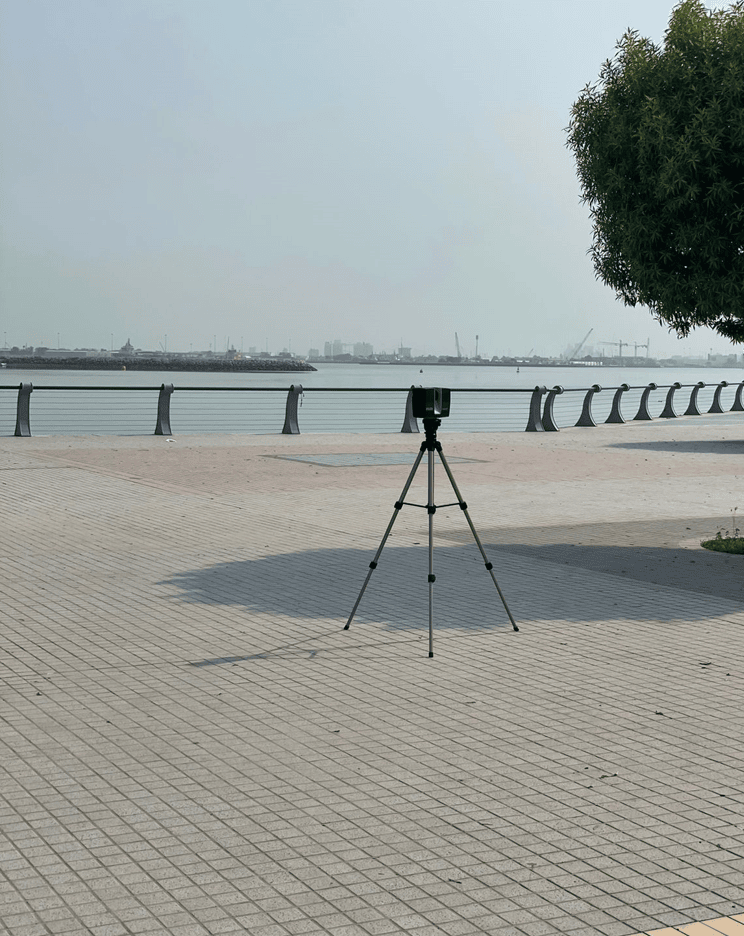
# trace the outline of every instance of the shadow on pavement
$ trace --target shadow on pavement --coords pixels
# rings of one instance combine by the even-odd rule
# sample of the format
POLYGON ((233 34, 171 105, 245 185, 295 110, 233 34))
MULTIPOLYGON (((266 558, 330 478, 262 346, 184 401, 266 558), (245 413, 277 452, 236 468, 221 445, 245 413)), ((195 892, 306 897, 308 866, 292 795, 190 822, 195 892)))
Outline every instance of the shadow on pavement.
MULTIPOLYGON (((175 586, 186 602, 242 606, 260 612, 303 619, 337 619, 344 624, 359 594, 375 550, 340 548, 302 551, 243 561, 228 562, 175 575, 161 584, 175 586)), ((511 629, 496 589, 475 547, 449 545, 435 548, 435 614, 438 625, 457 628, 488 627, 511 629)), ((380 622, 394 629, 418 628, 428 621, 428 551, 424 544, 410 547, 386 547, 355 616, 355 622, 380 622)), ((505 580, 515 576, 499 574, 498 558, 493 555, 494 571, 503 590, 505 580)))
POLYGON ((506 547, 511 554, 586 570, 620 576, 640 583, 669 587, 736 602, 744 609, 744 556, 730 555, 703 550, 692 550, 680 548, 638 546, 611 546, 554 544, 535 546, 516 544, 506 547))
POLYGON ((645 450, 666 453, 692 453, 724 455, 744 455, 744 439, 705 439, 703 440, 658 440, 612 443, 607 447, 631 450, 645 450))
MULTIPOLYGON (((744 608, 742 557, 673 548, 589 545, 501 543, 486 548, 496 575, 517 622, 529 620, 601 621, 611 619, 671 620, 680 618, 690 600, 653 590, 654 585, 669 586, 706 598, 724 599, 716 606, 708 601, 693 613, 706 617, 732 613, 731 601, 744 608), (593 581, 587 571, 617 576, 617 591, 613 593, 612 580, 593 581), (641 590, 627 587, 629 579, 644 586, 641 590)), ((162 583, 176 588, 185 602, 237 606, 268 614, 299 619, 335 619, 344 624, 361 588, 374 552, 362 549, 321 549, 225 563, 180 573, 162 583)), ((435 548, 435 625, 458 630, 511 629, 500 600, 475 546, 446 546, 435 548)), ((428 622, 427 550, 425 546, 386 547, 359 607, 354 623, 378 622, 392 629, 420 628, 428 622)))

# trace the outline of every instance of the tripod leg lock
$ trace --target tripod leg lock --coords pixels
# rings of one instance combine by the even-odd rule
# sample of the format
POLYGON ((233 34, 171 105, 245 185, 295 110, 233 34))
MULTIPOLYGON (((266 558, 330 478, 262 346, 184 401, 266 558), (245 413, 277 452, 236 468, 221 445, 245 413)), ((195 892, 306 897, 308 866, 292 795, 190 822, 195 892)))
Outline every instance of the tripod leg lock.
POLYGON ((369 564, 369 568, 373 570, 376 569, 377 565, 377 562, 373 560, 369 564))
POLYGON ((461 501, 459 504, 461 510, 465 511, 466 509, 467 511, 467 504, 465 501, 461 501))
POLYGON ((485 564, 485 568, 489 571, 491 571, 493 568, 493 564, 489 561, 488 560, 485 564))
POLYGON ((429 574, 428 577, 428 582, 433 584, 436 580, 436 576, 433 574, 429 574))
POLYGON ((403 501, 396 501, 393 507, 397 510, 401 510, 403 505, 403 501))
POLYGON ((437 508, 435 505, 428 505, 427 507, 427 511, 429 515, 432 515, 436 512, 437 508))

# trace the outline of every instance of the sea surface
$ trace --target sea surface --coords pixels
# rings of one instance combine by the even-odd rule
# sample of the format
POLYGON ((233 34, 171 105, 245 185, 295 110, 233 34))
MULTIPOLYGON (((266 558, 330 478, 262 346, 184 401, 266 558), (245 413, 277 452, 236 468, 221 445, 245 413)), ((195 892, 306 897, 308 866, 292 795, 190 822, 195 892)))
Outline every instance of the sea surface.
POLYGON ((586 390, 594 384, 603 388, 592 397, 592 413, 598 424, 609 416, 614 389, 624 383, 632 389, 623 394, 622 413, 629 420, 636 414, 644 387, 653 382, 659 387, 648 396, 651 416, 658 416, 664 407, 668 387, 675 381, 684 386, 675 392, 674 402, 677 414, 685 413, 693 384, 703 382, 706 386, 699 391, 698 404, 703 413, 712 405, 715 387, 724 380, 730 384, 719 394, 723 409, 729 410, 744 372, 741 368, 525 367, 491 367, 487 366, 318 364, 316 372, 228 373, 0 369, 0 435, 12 435, 15 428, 17 388, 21 382, 35 386, 29 403, 32 434, 151 434, 155 427, 159 385, 174 384, 171 400, 171 427, 174 434, 217 432, 279 433, 283 426, 289 385, 300 383, 305 391, 298 414, 301 432, 398 432, 402 426, 408 387, 412 385, 452 387, 452 414, 445 426, 452 431, 522 431, 526 427, 531 393, 535 386, 563 386, 565 391, 555 399, 555 417, 560 426, 572 426, 580 416, 586 390))

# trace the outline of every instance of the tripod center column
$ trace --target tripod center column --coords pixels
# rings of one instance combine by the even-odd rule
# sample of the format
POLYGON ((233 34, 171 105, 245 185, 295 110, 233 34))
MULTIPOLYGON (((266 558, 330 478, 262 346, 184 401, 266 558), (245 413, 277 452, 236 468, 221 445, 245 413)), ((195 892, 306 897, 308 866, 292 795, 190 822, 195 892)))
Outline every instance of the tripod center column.
POLYGON ((429 599, 429 657, 433 657, 433 588, 435 580, 433 569, 433 553, 434 515, 436 508, 434 502, 434 467, 435 451, 431 446, 428 450, 428 500, 427 504, 428 522, 428 540, 429 562, 428 577, 429 599))

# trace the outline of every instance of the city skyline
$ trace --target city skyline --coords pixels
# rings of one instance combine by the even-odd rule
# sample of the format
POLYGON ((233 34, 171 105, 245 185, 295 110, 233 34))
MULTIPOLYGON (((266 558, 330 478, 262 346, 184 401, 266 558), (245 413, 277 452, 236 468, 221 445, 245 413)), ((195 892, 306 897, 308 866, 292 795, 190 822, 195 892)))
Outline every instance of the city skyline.
POLYGON ((73 347, 41 345, 15 345, 4 343, 3 349, 9 353, 72 353, 76 351, 90 355, 101 354, 210 355, 220 357, 234 353, 245 357, 282 356, 311 360, 330 360, 344 358, 363 359, 378 358, 382 360, 433 358, 468 361, 479 360, 487 361, 505 358, 563 360, 588 358, 601 359, 617 358, 636 359, 648 358, 666 360, 677 358, 701 360, 719 358, 741 357, 744 364, 744 353, 723 342, 717 347, 684 351, 679 349, 674 353, 652 353, 648 341, 616 341, 596 340, 569 345, 561 351, 545 354, 533 351, 523 352, 506 349, 491 353, 476 342, 475 348, 470 348, 464 343, 450 350, 443 349, 433 352, 426 352, 400 344, 377 347, 368 342, 332 340, 323 342, 321 347, 312 347, 304 351, 288 342, 281 347, 246 345, 242 338, 239 343, 233 342, 226 335, 220 348, 214 335, 209 345, 184 348, 160 342, 156 348, 139 347, 129 339, 121 346, 111 343, 107 349, 85 344, 73 347))

